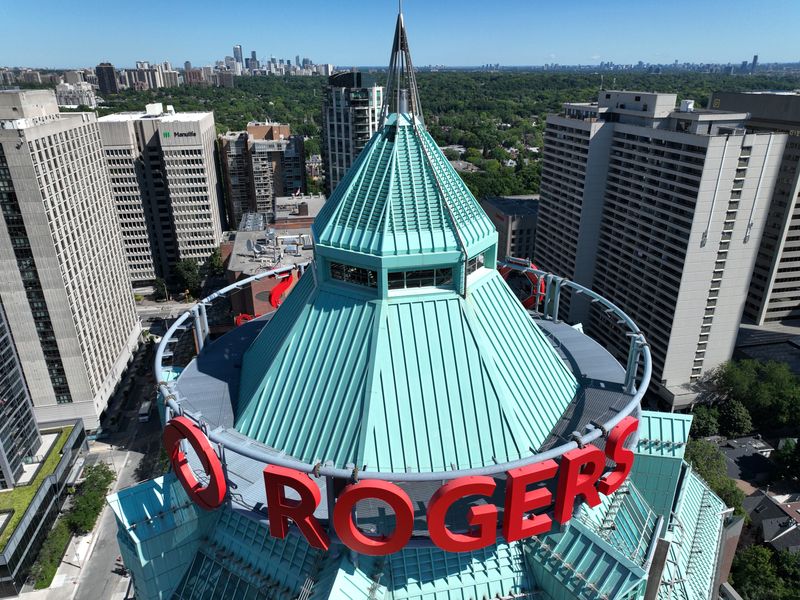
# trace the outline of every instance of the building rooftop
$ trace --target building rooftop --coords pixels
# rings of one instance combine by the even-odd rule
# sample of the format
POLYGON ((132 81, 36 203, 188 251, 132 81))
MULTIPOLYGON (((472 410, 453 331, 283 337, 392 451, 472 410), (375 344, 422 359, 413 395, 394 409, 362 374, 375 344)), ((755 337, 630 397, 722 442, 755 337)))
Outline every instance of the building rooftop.
POLYGON ((491 197, 485 198, 481 201, 490 204, 507 215, 536 215, 538 212, 538 206, 539 194, 534 194, 530 195, 519 195, 513 196, 491 197))
POLYGON ((246 275, 252 275, 283 266, 307 263, 313 258, 313 248, 310 232, 291 231, 291 233, 269 228, 245 231, 227 232, 226 237, 227 241, 233 241, 233 248, 229 258, 228 270, 246 275))

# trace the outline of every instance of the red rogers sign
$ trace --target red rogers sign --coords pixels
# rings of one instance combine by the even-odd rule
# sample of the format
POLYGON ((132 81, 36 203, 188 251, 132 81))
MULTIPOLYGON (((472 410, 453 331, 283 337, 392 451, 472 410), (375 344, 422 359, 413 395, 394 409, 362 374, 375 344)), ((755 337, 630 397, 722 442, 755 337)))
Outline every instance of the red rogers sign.
MULTIPOLYGON (((600 503, 599 494, 609 495, 619 488, 629 475, 634 459, 634 453, 625 447, 625 443, 638 427, 638 419, 628 416, 609 432, 604 452, 590 444, 564 453, 559 462, 549 460, 507 471, 502 527, 502 536, 509 542, 549 532, 554 520, 562 524, 571 520, 576 500, 594 507, 600 503), (530 490, 529 486, 556 478, 556 496, 543 486, 530 490), (554 517, 532 511, 553 509, 554 517), (615 465, 607 471, 607 460, 615 465)), ((402 488, 388 481, 362 479, 344 487, 336 499, 331 520, 336 536, 350 549, 365 555, 386 555, 402 550, 413 534, 414 508, 408 495, 402 488), (377 499, 389 505, 395 515, 395 529, 390 536, 375 536, 364 533, 352 519, 357 503, 368 498, 377 499)), ((452 505, 462 498, 477 496, 491 497, 498 485, 494 478, 485 476, 466 476, 447 482, 433 494, 427 506, 427 526, 431 541, 441 549, 452 552, 466 552, 496 543, 499 508, 493 504, 476 505, 468 509, 467 520, 471 529, 464 533, 453 532, 445 525, 445 518, 452 505)), ((197 424, 184 416, 172 418, 164 429, 163 440, 174 471, 190 498, 203 509, 212 510, 223 504, 227 491, 223 469, 219 459, 197 424), (179 446, 184 439, 194 448, 209 478, 209 483, 202 487, 189 467, 187 459, 179 446)), ((313 547, 323 550, 330 548, 328 531, 313 514, 321 500, 320 488, 307 473, 274 465, 266 465, 263 472, 271 536, 283 539, 288 533, 290 521, 295 524, 313 547), (286 488, 290 488, 299 496, 299 500, 287 499, 286 488)))

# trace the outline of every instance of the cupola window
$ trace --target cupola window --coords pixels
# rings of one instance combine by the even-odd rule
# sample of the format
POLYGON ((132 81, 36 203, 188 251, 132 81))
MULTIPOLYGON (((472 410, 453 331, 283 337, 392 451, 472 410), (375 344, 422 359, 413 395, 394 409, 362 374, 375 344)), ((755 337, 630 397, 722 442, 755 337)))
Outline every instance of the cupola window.
POLYGON ((377 284, 378 280, 377 271, 362 268, 331 261, 330 266, 330 275, 332 279, 372 288, 377 288, 377 284))
POLYGON ((452 272, 452 268, 442 268, 438 269, 414 270, 388 272, 388 289, 399 289, 429 287, 438 287, 451 286, 453 279, 452 272))

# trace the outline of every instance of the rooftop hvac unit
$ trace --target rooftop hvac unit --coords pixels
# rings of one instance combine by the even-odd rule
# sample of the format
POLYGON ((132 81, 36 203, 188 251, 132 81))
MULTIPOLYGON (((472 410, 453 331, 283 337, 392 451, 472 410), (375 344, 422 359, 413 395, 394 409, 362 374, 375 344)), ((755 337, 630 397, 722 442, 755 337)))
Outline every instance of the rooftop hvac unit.
POLYGON ((694 112, 694 100, 685 99, 681 101, 680 108, 680 112, 694 112))

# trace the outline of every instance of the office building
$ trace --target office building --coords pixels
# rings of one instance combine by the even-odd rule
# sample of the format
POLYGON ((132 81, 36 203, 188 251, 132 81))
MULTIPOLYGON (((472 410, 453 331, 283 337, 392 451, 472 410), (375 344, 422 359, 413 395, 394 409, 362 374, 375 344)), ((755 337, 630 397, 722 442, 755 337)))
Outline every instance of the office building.
POLYGON ((12 488, 22 475, 25 461, 33 456, 42 442, 38 431, 28 388, 11 333, 10 327, 0 297, 0 490, 12 488))
POLYGON ((97 103, 94 88, 91 84, 84 82, 80 82, 73 84, 65 83, 61 83, 56 86, 56 95, 58 106, 71 107, 85 106, 91 108, 97 108, 97 103))
POLYGON ((539 202, 539 195, 530 195, 495 197, 487 197, 480 201, 481 206, 492 221, 498 233, 498 258, 508 257, 530 259, 534 256, 535 236, 539 202))
POLYGON ((119 87, 117 81, 117 75, 114 67, 111 63, 105 62, 99 64, 95 69, 95 71, 98 81, 99 90, 101 94, 115 94, 119 92, 119 87))
POLYGON ((330 75, 325 92, 323 107, 322 146, 326 172, 326 188, 329 194, 344 177, 366 144, 377 130, 380 117, 380 109, 383 98, 383 88, 376 85, 373 76, 359 72, 346 72, 330 75))
POLYGON ((274 197, 305 192, 306 181, 303 136, 291 135, 289 126, 276 123, 261 123, 253 122, 248 124, 245 131, 225 133, 219 136, 220 152, 226 195, 226 202, 229 224, 239 223, 243 215, 249 212, 274 213, 274 197))
POLYGON ((94 113, 59 113, 52 90, 0 92, 0 200, 3 218, 0 222, 0 294, 38 422, 67 421, 82 417, 87 429, 94 429, 138 343, 140 330, 126 269, 125 253, 97 122, 94 113))
POLYGON ((244 66, 242 47, 241 45, 234 45, 233 48, 233 55, 234 61, 240 65, 240 68, 244 66))
POLYGON ((170 105, 148 104, 145 111, 118 113, 100 118, 98 122, 111 180, 111 185, 122 230, 130 278, 135 283, 148 282, 158 277, 171 279, 173 266, 180 260, 190 259, 202 264, 218 246, 221 238, 223 218, 220 205, 220 193, 215 160, 215 146, 216 134, 212 112, 176 113, 170 105))
MULTIPOLYGON (((532 319, 505 284, 495 265, 497 237, 494 227, 425 128, 419 105, 402 101, 388 107, 382 128, 365 147, 357 167, 337 189, 314 220, 312 257, 294 290, 272 317, 249 321, 208 345, 201 311, 195 322, 200 355, 178 373, 157 367, 157 379, 173 381, 160 387, 168 453, 176 468, 164 476, 117 492, 108 499, 117 520, 120 549, 137 597, 193 599, 244 597, 418 599, 650 600, 656 598, 716 599, 741 524, 683 459, 692 416, 638 411, 640 393, 624 392, 622 382, 637 370, 636 360, 626 370, 586 334, 554 318, 532 319), (633 468, 592 502, 570 495, 554 510, 551 488, 526 489, 564 468, 589 483, 607 469, 603 453, 579 436, 590 430, 598 438, 610 418, 625 418, 632 440, 609 432, 606 447, 628 447, 633 468), (204 460, 183 449, 183 437, 204 460), (205 472, 202 491, 193 474, 205 472), (591 465, 577 457, 594 455, 591 465)), ((417 96, 409 58, 399 90, 417 96)), ((401 15, 393 54, 409 52, 401 15)))
POLYGON ((800 319, 800 209, 800 93, 749 93, 715 92, 712 96, 711 105, 713 109, 746 112, 750 114, 747 124, 748 130, 760 132, 784 132, 789 136, 781 160, 777 181, 773 191, 765 226, 753 272, 744 313, 745 322, 768 326, 783 321, 800 319))
MULTIPOLYGON (((696 396, 693 384, 732 356, 742 310, 786 136, 782 134, 751 134, 744 131, 747 113, 695 110, 690 100, 675 108, 675 94, 601 91, 598 103, 566 103, 562 114, 547 117, 537 238, 535 258, 536 264, 594 289, 626 311, 647 335, 653 354, 653 380, 650 390, 675 409, 691 404, 696 396)), ((628 348, 607 338, 612 335, 595 307, 580 296, 566 297, 561 305, 562 315, 572 322, 581 322, 618 355, 624 356, 628 348)))
POLYGON ((255 70, 260 68, 260 66, 259 62, 257 58, 257 54, 255 50, 253 50, 252 52, 251 50, 250 64, 250 68, 251 70, 255 70))

